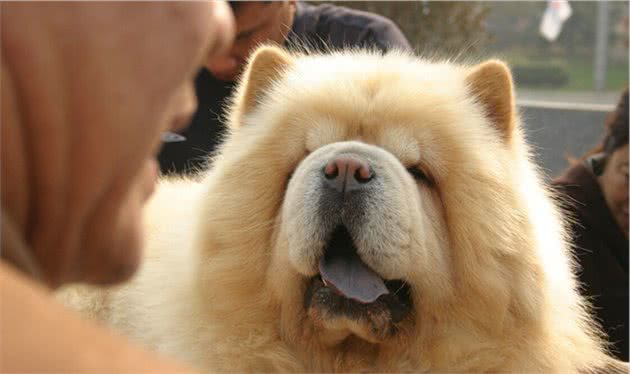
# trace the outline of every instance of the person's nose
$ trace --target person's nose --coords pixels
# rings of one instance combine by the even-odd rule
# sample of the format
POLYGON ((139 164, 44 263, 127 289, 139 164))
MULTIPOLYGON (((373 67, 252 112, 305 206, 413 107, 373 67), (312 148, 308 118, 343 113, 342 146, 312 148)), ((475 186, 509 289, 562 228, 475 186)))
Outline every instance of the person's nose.
POLYGON ((234 42, 236 27, 233 13, 226 1, 212 1, 207 4, 211 7, 210 16, 212 20, 209 26, 213 26, 209 33, 213 36, 211 37, 208 58, 213 58, 217 56, 225 55, 230 49, 234 42))

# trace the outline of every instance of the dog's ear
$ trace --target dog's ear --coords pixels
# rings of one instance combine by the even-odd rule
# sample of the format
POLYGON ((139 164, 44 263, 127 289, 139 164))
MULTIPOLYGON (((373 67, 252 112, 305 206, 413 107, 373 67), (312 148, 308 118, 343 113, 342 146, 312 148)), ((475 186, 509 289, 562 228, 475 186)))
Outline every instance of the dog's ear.
POLYGON ((237 111, 241 114, 246 114, 252 111, 259 103, 265 92, 277 81, 281 78, 284 71, 292 65, 293 61, 292 57, 287 53, 278 47, 270 46, 262 46, 253 53, 241 78, 240 83, 239 92, 236 99, 237 111))
POLYGON ((516 111, 514 98, 512 77, 509 69, 503 62, 496 60, 489 60, 473 67, 468 74, 466 78, 466 82, 472 94, 484 109, 486 115, 503 136, 506 141, 510 140, 516 125, 516 111))

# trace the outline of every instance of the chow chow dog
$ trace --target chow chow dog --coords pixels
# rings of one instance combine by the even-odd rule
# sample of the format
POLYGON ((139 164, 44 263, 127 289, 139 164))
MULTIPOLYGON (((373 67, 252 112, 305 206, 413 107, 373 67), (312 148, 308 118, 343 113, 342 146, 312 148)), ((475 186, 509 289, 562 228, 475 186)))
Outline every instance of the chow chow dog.
POLYGON ((577 291, 561 216, 532 162, 515 106, 511 73, 503 62, 492 60, 469 66, 443 62, 430 62, 402 53, 381 54, 363 51, 335 52, 323 55, 296 55, 270 46, 260 48, 252 57, 228 110, 229 131, 209 170, 193 180, 164 180, 146 210, 148 246, 145 263, 133 282, 103 291, 74 289, 65 292, 65 300, 156 350, 208 371, 369 372, 527 372, 564 373, 614 370, 617 364, 607 356, 603 340, 577 291))

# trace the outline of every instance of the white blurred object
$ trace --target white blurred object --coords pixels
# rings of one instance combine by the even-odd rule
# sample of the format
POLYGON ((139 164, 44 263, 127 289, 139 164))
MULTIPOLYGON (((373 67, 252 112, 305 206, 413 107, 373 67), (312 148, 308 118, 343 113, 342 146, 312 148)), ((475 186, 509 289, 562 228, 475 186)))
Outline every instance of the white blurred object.
POLYGON ((548 5, 543 15, 539 31, 549 41, 555 41, 560 33, 564 22, 571 16, 572 10, 569 4, 568 0, 548 0, 548 5))
POLYGON ((422 0, 422 11, 423 15, 427 16, 430 13, 429 2, 428 0, 422 0))

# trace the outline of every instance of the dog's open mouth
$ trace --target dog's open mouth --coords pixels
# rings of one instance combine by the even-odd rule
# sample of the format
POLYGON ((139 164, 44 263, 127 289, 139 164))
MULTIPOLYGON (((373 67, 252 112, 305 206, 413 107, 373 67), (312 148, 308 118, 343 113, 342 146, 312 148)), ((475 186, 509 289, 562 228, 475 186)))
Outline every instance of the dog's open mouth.
POLYGON ((319 266, 319 274, 311 279, 305 295, 304 303, 307 311, 319 319, 336 319, 343 318, 369 326, 370 333, 375 338, 369 340, 381 340, 396 333, 396 325, 404 319, 412 310, 412 305, 409 285, 401 280, 385 280, 360 259, 351 237, 345 226, 340 226, 334 232, 325 249, 325 255, 321 258, 319 266))

